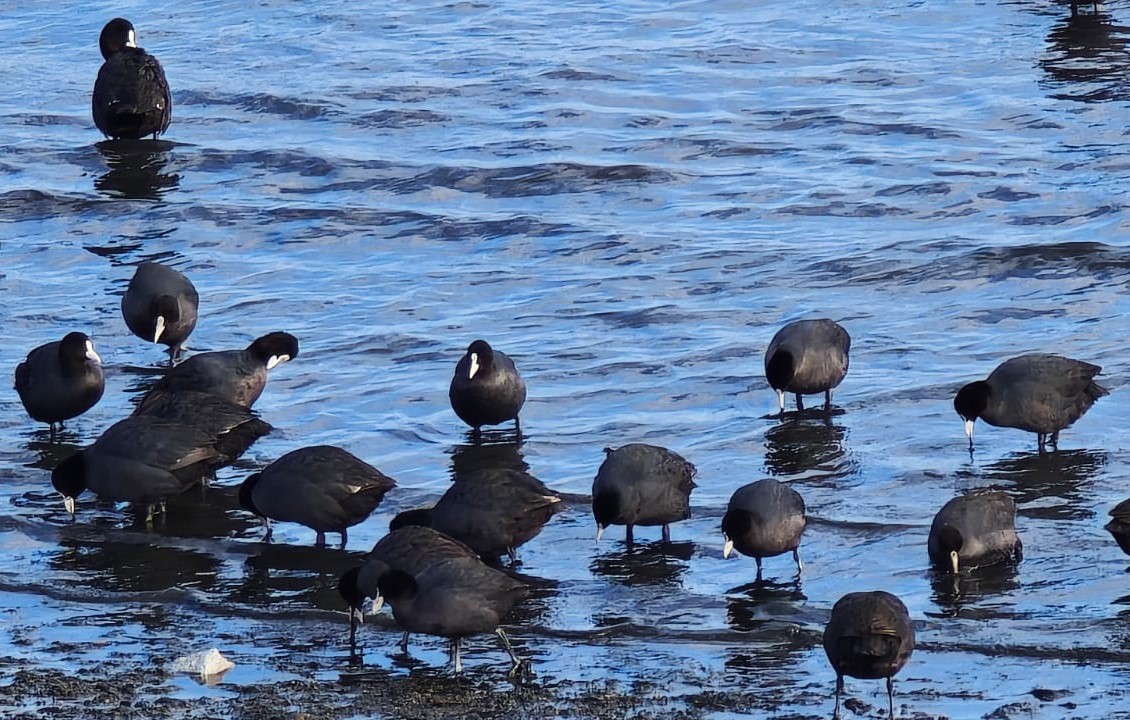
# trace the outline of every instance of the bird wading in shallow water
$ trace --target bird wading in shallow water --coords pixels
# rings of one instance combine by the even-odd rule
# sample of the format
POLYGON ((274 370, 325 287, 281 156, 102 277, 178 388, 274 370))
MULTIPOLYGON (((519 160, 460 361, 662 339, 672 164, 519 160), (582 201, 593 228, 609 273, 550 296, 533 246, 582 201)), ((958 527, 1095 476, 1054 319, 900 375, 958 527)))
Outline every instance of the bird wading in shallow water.
POLYGON ((172 116, 172 98, 163 68, 156 58, 137 46, 136 33, 132 23, 122 18, 115 18, 106 24, 100 33, 99 44, 104 61, 98 73, 92 94, 92 112, 94 123, 105 136, 112 139, 140 139, 150 135, 155 139, 167 130, 172 116))
POLYGON ((955 410, 963 420, 972 453, 974 423, 978 418, 993 426, 1015 428, 1036 433, 1039 453, 1045 452, 1047 445, 1057 450, 1059 432, 1076 421, 1100 398, 1110 393, 1107 389, 1094 382, 1094 377, 1102 371, 1100 366, 1052 354, 1027 354, 1004 361, 985 380, 968 383, 958 391, 953 402, 955 410))
POLYGON ((100 357, 94 348, 92 340, 82 332, 71 332, 58 341, 47 343, 33 349, 15 369, 14 386, 26 411, 32 419, 49 424, 52 440, 57 429, 62 429, 64 421, 85 413, 100 400, 104 392, 104 379, 100 357))
POLYGON ((505 353, 495 350, 485 340, 479 339, 471 343, 465 354, 458 362, 449 389, 450 403, 457 416, 473 429, 474 437, 479 438, 482 425, 495 425, 514 419, 516 434, 521 435, 519 413, 526 399, 526 386, 513 361, 505 353))
POLYGON ((831 411, 831 391, 841 383, 848 370, 851 339, 846 330, 836 322, 828 319, 798 320, 788 324, 777 332, 771 341, 765 355, 765 375, 770 386, 777 392, 779 411, 784 412, 786 393, 794 393, 798 412, 804 409, 802 396, 808 394, 825 393, 825 411, 831 411))

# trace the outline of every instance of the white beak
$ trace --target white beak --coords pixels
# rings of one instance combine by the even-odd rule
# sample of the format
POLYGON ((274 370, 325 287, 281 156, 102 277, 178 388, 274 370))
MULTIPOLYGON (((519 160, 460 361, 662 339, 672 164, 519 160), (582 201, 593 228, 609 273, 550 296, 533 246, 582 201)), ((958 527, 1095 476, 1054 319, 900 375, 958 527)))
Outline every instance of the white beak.
POLYGON ((369 609, 367 614, 371 615, 375 615, 380 611, 384 604, 384 600, 383 596, 379 595, 373 598, 369 609))
POLYGON ((480 366, 477 353, 471 353, 470 358, 470 365, 468 377, 469 379, 473 379, 475 375, 479 370, 480 366))
POLYGON ((596 542, 599 543, 602 537, 605 527, 598 524, 598 529, 596 535, 596 542))
POLYGON ((86 358, 95 362, 101 364, 101 358, 95 350, 92 341, 87 340, 86 345, 86 351, 85 356, 86 358))
POLYGON ((974 425, 974 420, 966 419, 964 421, 964 427, 965 433, 968 439, 972 442, 974 425))
POLYGON ((785 407, 785 394, 783 389, 777 390, 779 410, 781 412, 783 412, 785 407))
POLYGON ((950 558, 953 572, 956 574, 959 572, 959 564, 958 553, 955 551, 950 551, 950 558))
POLYGON ((136 48, 137 46, 136 35, 135 31, 131 29, 129 32, 126 44, 126 47, 136 48))
POLYGON ((728 559, 729 555, 733 552, 734 544, 732 540, 727 537, 723 549, 723 555, 724 559, 728 559))
POLYGON ((75 497, 64 496, 63 500, 65 509, 70 515, 75 516, 75 497))
POLYGON ((159 315, 156 322, 154 336, 152 342, 155 343, 159 342, 161 336, 166 328, 166 322, 164 317, 159 315))
POLYGON ((290 360, 290 356, 286 353, 281 355, 274 355, 269 358, 266 366, 268 370, 272 369, 282 363, 290 360))

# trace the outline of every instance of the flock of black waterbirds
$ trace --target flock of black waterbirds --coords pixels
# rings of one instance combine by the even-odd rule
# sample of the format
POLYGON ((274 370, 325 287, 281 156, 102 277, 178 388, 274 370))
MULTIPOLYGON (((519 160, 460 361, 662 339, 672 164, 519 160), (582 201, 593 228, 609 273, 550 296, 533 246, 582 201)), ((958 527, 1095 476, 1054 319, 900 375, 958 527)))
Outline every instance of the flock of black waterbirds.
MULTIPOLYGON (((140 263, 120 303, 125 326, 140 339, 168 346, 170 369, 139 399, 132 415, 111 425, 93 443, 57 464, 51 480, 72 517, 81 492, 142 507, 148 524, 171 497, 207 479, 273 429, 251 408, 264 390, 270 369, 298 356, 298 341, 287 332, 268 332, 243 349, 198 353, 180 361, 181 346, 197 325, 198 294, 187 276, 160 263, 140 263)), ((387 603, 404 634, 400 646, 406 651, 410 632, 449 637, 455 672, 461 672, 461 638, 494 631, 512 660, 512 673, 524 668, 501 626, 509 612, 526 596, 528 585, 503 569, 501 558, 517 563, 516 549, 536 536, 566 503, 536 478, 518 469, 489 467, 461 473, 434 506, 400 512, 361 564, 342 575, 337 586, 350 611, 350 642, 355 649, 358 622, 387 603)), ((263 519, 270 539, 270 520, 299 523, 315 530, 319 547, 328 533, 340 533, 344 549, 349 528, 367 519, 396 482, 340 447, 314 446, 294 449, 247 478, 238 489, 240 506, 263 519)), ((953 401, 972 448, 974 421, 1036 433, 1039 452, 1057 449, 1058 434, 1109 392, 1094 381, 1099 366, 1057 355, 1029 354, 1006 360, 985 379, 962 386, 953 401)), ((610 525, 623 525, 631 548, 634 526, 661 526, 663 541, 670 541, 669 524, 688 518, 696 468, 673 450, 635 442, 606 452, 592 484, 591 505, 599 539, 610 525)), ((890 714, 894 713, 892 677, 909 661, 916 641, 908 610, 895 595, 881 591, 848 593, 834 604, 822 641, 837 678, 835 712, 838 716, 844 676, 886 680, 890 714)), ((170 126, 172 99, 159 61, 137 46, 133 25, 119 17, 106 24, 99 41, 104 60, 93 91, 92 110, 96 126, 111 139, 156 138, 170 126)), ((1022 545, 1015 528, 1016 504, 1006 493, 979 488, 949 501, 937 512, 927 538, 928 559, 941 571, 958 575, 975 568, 1021 561, 1022 545)), ((15 388, 30 418, 56 428, 93 407, 105 392, 101 360, 89 336, 72 331, 58 341, 35 347, 15 370, 15 388)), ((830 319, 789 322, 770 340, 763 367, 783 417, 788 393, 802 411, 804 395, 824 394, 824 412, 832 412, 832 392, 847 375, 851 340, 845 328, 830 319)), ((798 579, 804 567, 798 550, 807 520, 801 494, 775 479, 762 479, 734 491, 722 521, 725 558, 735 551, 755 559, 758 580, 764 559, 792 552, 798 579)), ((450 405, 478 442, 482 427, 512 422, 520 439, 519 413, 526 399, 526 386, 511 357, 476 338, 456 364, 449 388, 450 405)), ((1107 529, 1130 555, 1130 498, 1113 508, 1107 529)))

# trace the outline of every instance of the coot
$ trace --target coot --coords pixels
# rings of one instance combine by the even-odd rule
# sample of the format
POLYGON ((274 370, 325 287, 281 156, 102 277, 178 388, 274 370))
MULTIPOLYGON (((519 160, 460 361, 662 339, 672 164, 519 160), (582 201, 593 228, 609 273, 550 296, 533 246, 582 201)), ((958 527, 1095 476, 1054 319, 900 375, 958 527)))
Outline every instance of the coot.
POLYGON ((197 321, 199 298, 196 289, 186 276, 175 269, 157 263, 145 262, 138 265, 121 302, 121 311, 127 327, 136 335, 146 341, 167 345, 171 357, 175 360, 182 344, 194 329, 197 321))
POLYGON ((239 502, 242 507, 262 517, 267 528, 267 539, 271 536, 270 519, 299 523, 317 531, 317 546, 325 545, 325 532, 340 532, 342 549, 347 544, 347 528, 362 522, 371 514, 395 482, 370 465, 345 450, 332 446, 310 446, 289 452, 243 482, 239 490, 239 502))
POLYGON ((138 139, 152 135, 154 140, 168 128, 172 112, 172 98, 162 66, 156 58, 137 46, 135 29, 129 21, 122 18, 115 18, 107 23, 101 31, 99 43, 104 62, 99 71, 92 94, 92 113, 95 124, 104 135, 113 139, 138 139))
POLYGON ((693 480, 696 470, 692 464, 676 453, 665 448, 646 444, 629 444, 617 449, 605 448, 606 457, 599 469, 592 486, 592 510, 598 526, 597 542, 609 525, 626 525, 626 541, 630 546, 633 542, 633 527, 637 525, 648 526, 661 525, 663 541, 670 542, 669 523, 690 518, 689 496, 695 485, 693 480))
POLYGON ((1130 555, 1130 498, 1121 502, 1110 511, 1111 521, 1105 525, 1105 529, 1109 531, 1115 539, 1119 546, 1126 554, 1130 555))
POLYGON ((833 608, 823 636, 823 645, 829 660, 837 675, 834 718, 839 716, 840 701, 844 686, 844 675, 865 679, 885 678, 889 702, 889 718, 894 716, 892 678, 909 660, 915 644, 914 630, 906 607, 899 598, 885 591, 848 593, 839 599, 833 608))
POLYGON ((478 339, 471 343, 466 353, 457 364, 449 390, 449 398, 454 412, 478 434, 482 425, 496 425, 512 419, 515 423, 516 432, 520 433, 520 423, 518 415, 526 399, 526 386, 513 361, 505 353, 495 350, 484 340, 478 339))
POLYGON ((969 383, 961 388, 954 399, 954 408, 963 419, 971 450, 973 446, 973 428, 975 420, 979 418, 991 425, 1026 430, 1037 434, 1039 452, 1045 452, 1046 443, 1057 449, 1059 432, 1077 420, 1100 398, 1110 393, 1092 379, 1102 371, 1100 366, 1052 354, 1027 354, 1007 360, 996 368, 986 380, 969 383))
POLYGON ((971 568, 1018 561, 1022 558, 1022 545, 1015 527, 1016 506, 1012 498, 1003 492, 984 489, 978 489, 949 500, 934 517, 928 539, 928 555, 936 566, 958 572, 960 568, 971 568))
POLYGON ((848 370, 851 339, 844 327, 829 319, 793 321, 779 330, 771 341, 765 355, 765 375, 771 387, 777 392, 780 412, 784 412, 786 392, 795 393, 797 410, 804 410, 802 395, 821 393, 825 395, 825 410, 831 410, 831 391, 841 383, 848 370))
POLYGON ((101 360, 88 336, 80 332, 70 332, 59 341, 48 343, 34 348, 16 368, 14 386, 28 415, 36 421, 48 423, 53 437, 57 427, 62 428, 64 421, 82 414, 95 405, 104 393, 104 381, 101 360))
POLYGON ((722 521, 722 531, 726 539, 722 556, 727 557, 735 549, 745 555, 754 557, 757 565, 757 576, 761 577, 763 557, 773 557, 792 550, 798 574, 804 569, 797 549, 806 526, 805 505, 799 493, 783 483, 767 478, 743 486, 733 493, 722 521))

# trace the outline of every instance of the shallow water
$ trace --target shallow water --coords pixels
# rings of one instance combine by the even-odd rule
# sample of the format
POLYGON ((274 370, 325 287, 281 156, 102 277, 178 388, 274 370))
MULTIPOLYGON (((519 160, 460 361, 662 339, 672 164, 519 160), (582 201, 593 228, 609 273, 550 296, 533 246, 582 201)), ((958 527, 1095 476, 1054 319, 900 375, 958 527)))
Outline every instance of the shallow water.
MULTIPOLYGON (((441 673, 446 651, 438 639, 413 639, 414 665, 398 655, 388 620, 363 629, 364 663, 350 661, 335 578, 382 535, 391 515, 442 494, 454 467, 523 465, 557 491, 584 496, 607 447, 640 440, 675 448, 699 467, 693 519, 673 527, 673 547, 661 549, 656 529, 630 554, 615 529, 597 546, 589 508, 578 502, 521 551, 521 573, 546 580, 516 616, 511 634, 542 682, 647 680, 677 701, 703 689, 747 694, 751 714, 829 717, 834 679, 818 640, 832 603, 849 590, 886 588, 907 602, 920 645, 895 686, 904 716, 1130 718, 1130 563, 1102 528, 1109 508, 1130 494, 1124 317, 1128 314, 1130 2, 1108 2, 1096 19, 1048 2, 838 2, 407 3, 374 8, 347 3, 163 3, 118 4, 163 64, 174 89, 174 123, 161 143, 101 143, 88 115, 104 8, 3 4, 0 43, 13 53, 0 102, 0 374, 8 376, 30 348, 77 328, 92 334, 106 364, 107 396, 54 443, 24 416, 14 391, 0 395, 0 488, 8 509, 0 521, 0 653, 8 662, 101 674, 109 665, 158 666, 185 652, 217 646, 238 664, 215 689, 170 679, 167 694, 237 698, 239 686, 302 677, 332 682, 374 672, 441 673), (130 511, 83 500, 73 525, 48 484, 48 468, 123 415, 164 358, 125 330, 117 304, 136 262, 164 261, 191 275, 203 298, 192 351, 240 347, 264 332, 287 329, 301 339, 301 357, 276 369, 257 408, 276 428, 210 488, 180 496, 151 532, 135 525, 130 511), (369 521, 350 530, 349 552, 313 549, 313 531, 280 524, 268 546, 256 521, 238 509, 233 488, 252 470, 298 446, 338 443, 400 482, 369 521), (950 400, 955 390, 1010 356, 1040 349, 1100 363, 1112 393, 1062 436, 1060 453, 1040 458, 1031 434, 979 426, 972 461, 950 400), (959 490, 999 486, 1017 498, 1026 557, 1018 569, 966 579, 956 588, 927 569, 925 539, 934 512, 959 490), (806 315, 837 318, 853 335, 851 373, 836 394, 837 413, 772 416, 776 399, 762 378, 762 354, 777 326, 806 315), (752 559, 721 559, 720 517, 734 488, 768 474, 789 481, 804 496, 810 515, 799 584, 787 556, 766 560, 766 583, 755 586, 752 559), (467 343, 481 335, 514 357, 530 388, 520 447, 505 427, 477 449, 446 402, 449 375, 467 343)), ((467 673, 501 680, 504 656, 487 637, 470 643, 467 673)), ((886 713, 881 682, 848 680, 848 694, 886 713)), ((683 701, 689 716, 732 717, 732 711, 683 701)))

